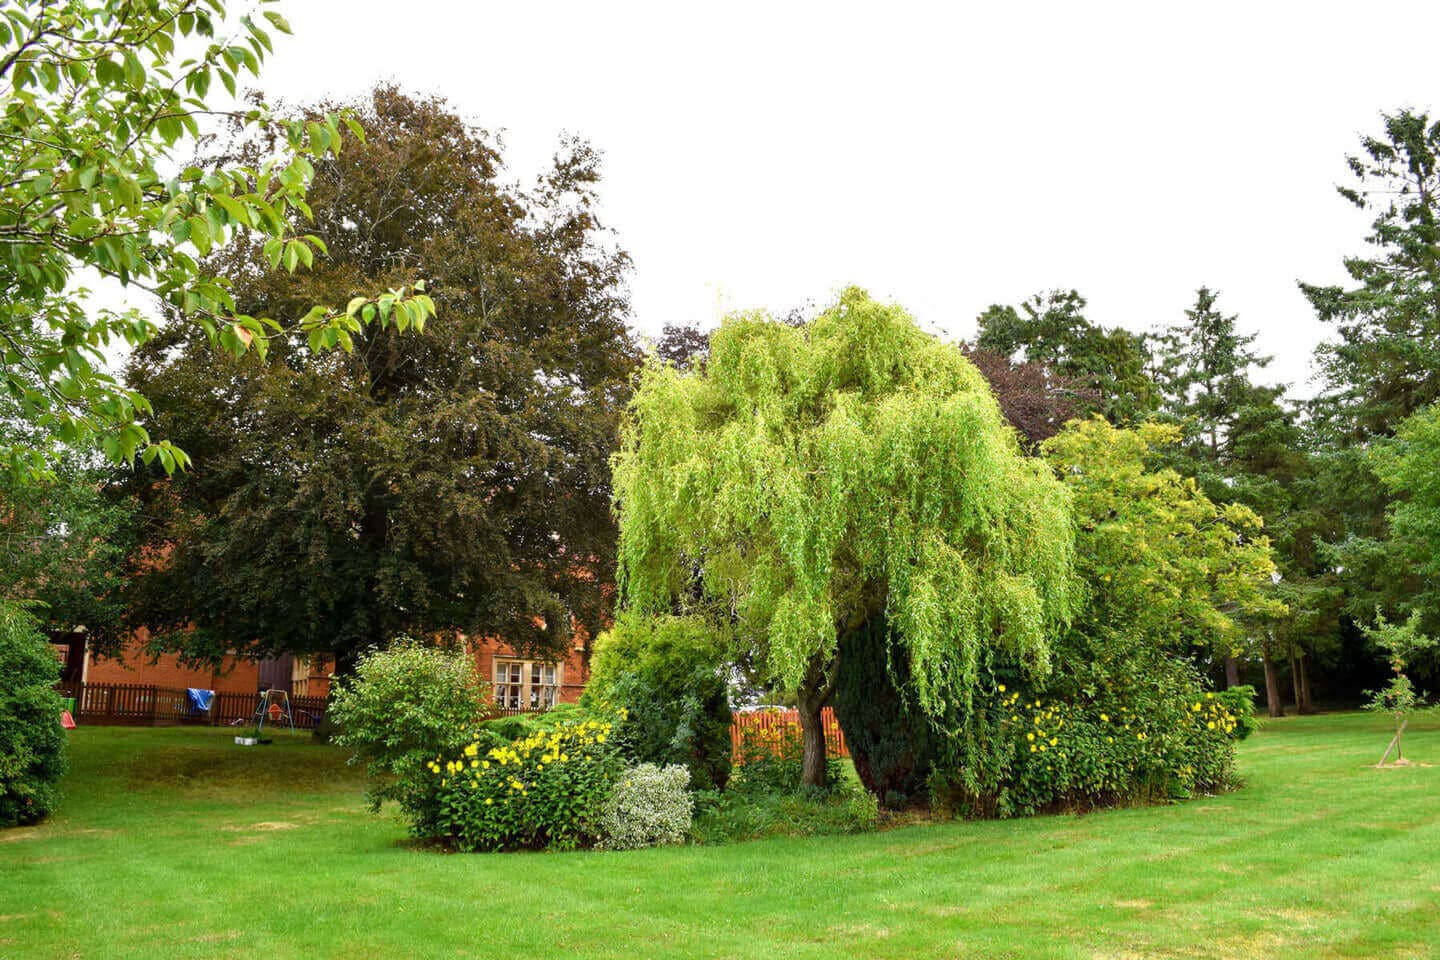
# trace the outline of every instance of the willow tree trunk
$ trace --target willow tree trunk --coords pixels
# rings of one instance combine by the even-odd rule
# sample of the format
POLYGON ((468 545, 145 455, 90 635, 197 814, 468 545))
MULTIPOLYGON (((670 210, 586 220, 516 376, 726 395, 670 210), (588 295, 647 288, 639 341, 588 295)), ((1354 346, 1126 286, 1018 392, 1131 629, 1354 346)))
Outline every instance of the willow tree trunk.
POLYGON ((818 658, 813 659, 797 692, 797 710, 802 739, 802 762, 801 787, 823 788, 826 784, 826 766, 827 752, 821 712, 833 693, 833 665, 818 658))
POLYGON ((1262 650, 1262 658, 1266 687, 1268 713, 1271 718, 1284 717, 1284 708, 1281 696, 1276 668, 1267 650, 1262 650))

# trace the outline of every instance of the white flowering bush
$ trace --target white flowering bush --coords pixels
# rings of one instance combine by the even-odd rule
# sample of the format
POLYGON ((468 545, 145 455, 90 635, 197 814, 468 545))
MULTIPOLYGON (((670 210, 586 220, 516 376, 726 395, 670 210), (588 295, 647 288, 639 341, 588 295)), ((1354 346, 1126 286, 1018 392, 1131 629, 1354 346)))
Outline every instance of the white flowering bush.
POLYGON ((681 842, 690 831, 693 817, 693 799, 688 790, 690 774, 686 767, 681 765, 658 766, 649 762, 628 768, 618 781, 601 811, 602 849, 632 849, 681 842))

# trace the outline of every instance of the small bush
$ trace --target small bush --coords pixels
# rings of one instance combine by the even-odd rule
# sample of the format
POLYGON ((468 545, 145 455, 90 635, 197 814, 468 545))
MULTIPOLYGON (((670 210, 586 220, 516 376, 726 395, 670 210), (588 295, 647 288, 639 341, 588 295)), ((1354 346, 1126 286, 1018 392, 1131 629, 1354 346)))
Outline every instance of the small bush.
POLYGON ((625 616, 597 639, 592 672, 584 701, 625 715, 616 728, 617 737, 633 760, 661 765, 681 764, 689 768, 692 784, 699 789, 723 789, 731 771, 731 713, 726 678, 727 661, 724 640, 698 619, 671 616, 648 618, 625 616))
POLYGON ((488 704, 488 685, 478 677, 471 657, 463 651, 438 649, 405 638, 386 649, 361 658, 353 677, 340 681, 332 692, 327 714, 342 729, 334 740, 353 751, 352 762, 363 762, 370 780, 369 797, 373 810, 388 798, 399 802, 417 834, 428 835, 437 812, 435 781, 426 766, 437 756, 454 756, 467 744, 476 741, 476 727, 488 704))
POLYGON ((852 777, 839 776, 829 791, 819 795, 796 790, 778 792, 747 785, 739 776, 726 792, 704 791, 696 793, 696 810, 692 835, 697 842, 704 844, 723 844, 777 836, 823 836, 865 833, 876 829, 880 815, 875 798, 852 777))
POLYGON ((603 837, 601 812, 623 767, 610 722, 592 719, 561 721, 548 731, 540 731, 503 746, 485 749, 485 740, 477 738, 450 755, 432 758, 426 765, 436 792, 438 810, 431 835, 460 850, 573 849, 593 845, 603 837))
POLYGON ((689 771, 679 764, 661 767, 645 762, 626 770, 614 787, 601 812, 601 827, 604 837, 601 846, 606 849, 633 849, 680 842, 690 833, 693 817, 693 799, 688 791, 689 771))
POLYGON ((53 810, 58 800, 56 784, 67 768, 65 735, 59 721, 63 702, 54 687, 59 678, 59 664, 33 616, 13 605, 0 603, 0 827, 38 822, 53 810))

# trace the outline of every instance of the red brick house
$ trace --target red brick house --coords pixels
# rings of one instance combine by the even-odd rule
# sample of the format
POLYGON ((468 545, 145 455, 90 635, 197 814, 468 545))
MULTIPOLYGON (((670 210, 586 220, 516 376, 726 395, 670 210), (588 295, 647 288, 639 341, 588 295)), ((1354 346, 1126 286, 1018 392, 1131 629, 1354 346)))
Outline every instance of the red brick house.
MULTIPOLYGON (((227 693, 252 694, 263 688, 284 689, 293 696, 323 697, 328 695, 334 663, 327 656, 284 657, 263 661, 229 657, 217 669, 184 667, 173 653, 153 657, 144 650, 148 635, 143 629, 114 657, 95 656, 87 647, 83 633, 54 638, 57 657, 62 661, 62 681, 69 683, 110 684, 142 684, 183 690, 192 687, 227 693)), ((496 639, 466 641, 481 676, 491 684, 497 708, 509 712, 543 709, 578 699, 589 676, 585 656, 588 637, 578 630, 575 644, 563 659, 549 660, 519 655, 510 645, 496 639)))

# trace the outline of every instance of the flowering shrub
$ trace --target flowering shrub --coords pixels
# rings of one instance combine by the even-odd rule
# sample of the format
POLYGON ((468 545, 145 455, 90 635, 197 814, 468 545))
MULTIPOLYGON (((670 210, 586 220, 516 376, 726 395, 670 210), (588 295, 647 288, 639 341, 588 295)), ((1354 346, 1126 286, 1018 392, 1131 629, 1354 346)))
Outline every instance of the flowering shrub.
POLYGON ((943 768, 932 777, 932 801, 939 807, 970 815, 1018 815, 1056 807, 1079 807, 1188 797, 1198 792, 1223 789, 1233 784, 1234 741, 1250 731, 1250 703, 1210 692, 1150 699, 1135 707, 1116 699, 1066 702, 1039 694, 1010 691, 1001 683, 988 710, 983 732, 969 752, 970 762, 943 768))
POLYGON ((595 844, 602 836, 601 813, 623 766, 612 736, 611 722, 591 719, 562 721, 549 730, 539 731, 505 745, 486 749, 484 740, 477 738, 452 757, 438 757, 428 763, 429 773, 438 783, 438 812, 433 835, 461 850, 574 849, 595 844))
POLYGON ((600 824, 604 837, 600 845, 607 849, 632 849, 679 842, 690 832, 693 816, 693 799, 688 790, 690 775, 686 767, 678 765, 660 766, 644 763, 627 769, 614 787, 601 812, 600 824))
POLYGON ((436 790, 427 765, 436 754, 453 754, 475 738, 474 730, 489 701, 489 687, 476 673, 474 660, 462 650, 439 649, 402 636, 388 648, 368 654, 360 660, 353 676, 336 684, 326 715, 341 728, 334 741, 353 750, 352 763, 364 763, 370 783, 367 797, 376 811, 384 800, 397 800, 417 835, 429 835, 433 829, 436 790))

